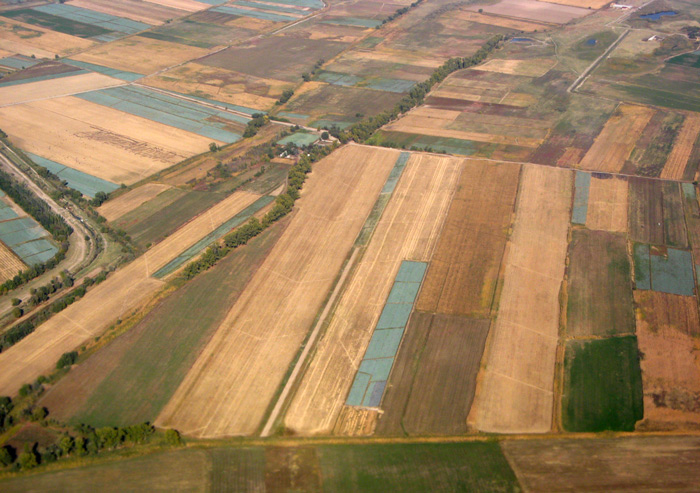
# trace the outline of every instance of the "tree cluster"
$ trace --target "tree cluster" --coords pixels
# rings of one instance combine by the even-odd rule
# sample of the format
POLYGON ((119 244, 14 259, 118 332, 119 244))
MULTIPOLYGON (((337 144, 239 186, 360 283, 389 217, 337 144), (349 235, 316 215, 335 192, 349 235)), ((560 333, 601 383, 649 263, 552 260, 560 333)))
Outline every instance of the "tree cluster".
POLYGON ((403 15, 413 8, 417 7, 417 6, 423 2, 423 0, 417 0, 408 6, 401 8, 397 10, 392 14, 383 20, 381 24, 376 28, 379 28, 385 24, 403 15))
POLYGON ((302 74, 302 79, 306 82, 310 81, 313 77, 318 71, 325 62, 325 60, 321 59, 320 58, 315 64, 311 72, 306 72, 302 74))
POLYGON ((282 94, 276 103, 277 105, 281 105, 287 102, 294 94, 294 90, 292 89, 288 89, 282 92, 282 94))
POLYGON ((260 128, 266 124, 269 121, 267 116, 261 113, 256 113, 252 115, 252 119, 247 124, 242 137, 247 138, 256 135, 260 128))

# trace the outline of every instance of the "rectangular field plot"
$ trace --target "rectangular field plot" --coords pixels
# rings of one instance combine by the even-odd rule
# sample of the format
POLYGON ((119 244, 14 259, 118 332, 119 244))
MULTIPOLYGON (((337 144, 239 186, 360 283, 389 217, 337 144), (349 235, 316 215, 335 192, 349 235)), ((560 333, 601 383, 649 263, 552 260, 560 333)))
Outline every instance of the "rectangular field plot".
POLYGON ((523 490, 535 493, 549 493, 553 491, 657 491, 661 490, 694 491, 700 482, 700 438, 696 437, 641 437, 556 440, 523 440, 502 442, 502 449, 517 475, 523 490))
POLYGON ((67 55, 93 46, 96 42, 50 30, 43 27, 23 23, 3 17, 0 26, 0 49, 5 50, 11 53, 30 57, 34 55, 38 58, 49 58, 53 59, 55 55, 67 55))
POLYGON ((18 273, 14 268, 22 264, 33 265, 47 261, 57 253, 58 249, 51 240, 50 234, 38 223, 31 217, 27 215, 5 196, 0 202, 0 238, 3 248, 7 248, 22 261, 18 263, 12 260, 12 254, 5 255, 9 270, 14 270, 11 277, 18 273), (22 211, 21 216, 16 211, 22 211))
POLYGON ((673 246, 683 248, 687 246, 686 226, 683 211, 683 200, 679 183, 667 182, 637 178, 630 178, 629 209, 630 237, 635 241, 652 244, 673 246))
POLYGON ((590 174, 577 171, 575 175, 575 187, 574 200, 572 212, 572 223, 577 224, 586 224, 591 178, 590 174))
POLYGON ((79 98, 98 104, 174 127, 222 142, 233 143, 240 139, 242 131, 249 120, 241 116, 157 92, 150 89, 131 86, 81 94, 79 98))
POLYGON ((0 283, 3 283, 7 280, 12 278, 27 267, 14 252, 5 245, 0 242, 0 283))
POLYGON ((620 172, 624 166, 643 130, 654 114, 654 110, 646 106, 626 105, 620 105, 609 119, 591 147, 581 161, 579 167, 588 170, 606 172, 620 172))
POLYGON ((32 8, 33 11, 57 17, 98 27, 106 30, 123 34, 132 34, 152 27, 144 22, 135 21, 114 15, 103 13, 88 9, 66 4, 51 4, 32 8))
POLYGON ((132 183, 183 160, 191 155, 205 151, 212 139, 73 97, 67 97, 0 108, 0 117, 3 121, 3 130, 12 138, 14 143, 27 151, 46 158, 87 174, 115 183, 132 183))
POLYGON ((10 85, 0 86, 0 107, 19 104, 26 102, 59 97, 109 87, 123 85, 122 81, 97 73, 87 73, 82 71, 73 73, 61 74, 60 82, 52 78, 34 81, 28 80, 14 83, 10 85))
POLYGON ((70 0, 70 6, 78 7, 95 12, 128 19, 141 23, 151 25, 157 25, 169 20, 186 15, 187 11, 162 6, 152 2, 135 0, 120 0, 116 1, 110 0, 70 0))
POLYGON ((236 192, 191 221, 131 263, 112 274, 103 282, 89 291, 84 297, 41 325, 31 334, 0 355, 0 365, 8 369, 0 375, 0 394, 14 396, 23 382, 32 381, 42 374, 46 374, 52 370, 61 354, 73 350, 86 341, 99 335, 116 319, 135 310, 146 301, 164 284, 151 277, 152 273, 164 265, 181 252, 256 200, 259 196, 246 192, 236 192))
POLYGON ((416 312, 412 318, 397 358, 382 405, 383 412, 376 426, 376 433, 381 435, 426 434, 464 434, 467 430, 467 419, 474 396, 477 375, 491 320, 475 320, 464 317, 416 312))
POLYGON ((134 72, 123 71, 91 63, 83 62, 77 60, 65 59, 63 63, 76 67, 105 75, 128 82, 132 82, 143 77, 142 75, 134 72))
POLYGON ((565 5, 547 3, 534 0, 502 0, 492 5, 484 6, 469 7, 468 10, 477 10, 492 14, 531 20, 535 21, 558 24, 563 24, 580 17, 590 14, 590 10, 582 8, 565 5))
POLYGON ((626 232, 628 215, 628 185, 627 180, 597 173, 591 178, 587 208, 587 212, 585 224, 588 229, 616 232, 626 232))
POLYGON ((572 338, 596 336, 605 336, 634 333, 635 325, 633 305, 631 271, 627 254, 627 242, 624 236, 600 231, 574 230, 569 253, 567 300, 567 335, 572 338))
POLYGON ((346 146, 314 165, 292 220, 279 241, 232 308, 158 419, 158 423, 200 436, 225 436, 251 434, 258 428, 268 406, 329 292, 398 155, 397 151, 346 146), (226 387, 226 392, 212 393, 212 389, 226 387))
POLYGON ((475 399, 475 425, 479 430, 494 432, 545 432, 551 429, 555 361, 558 338, 560 311, 559 296, 564 275, 572 197, 573 173, 562 169, 531 166, 524 166, 522 174, 513 231, 506 251, 503 286, 489 350, 485 357, 482 386, 475 399))
POLYGON ((692 163, 690 159, 695 144, 700 133, 700 115, 695 114, 691 114, 686 116, 684 123, 676 139, 673 147, 668 157, 660 176, 662 179, 677 180, 689 180, 694 178, 694 169, 698 167, 692 163), (691 174, 686 173, 690 167, 691 174))
POLYGON ((696 365, 699 355, 696 341, 700 333, 700 325, 697 302, 694 297, 680 296, 649 291, 636 291, 635 300, 638 307, 637 316, 637 333, 639 349, 644 356, 640 361, 644 392, 644 421, 639 426, 644 429, 670 429, 690 427, 695 428, 700 422, 700 368, 696 365))
POLYGON ((110 222, 137 208, 170 188, 168 185, 157 183, 148 183, 143 185, 106 202, 97 209, 100 214, 110 222))
POLYGON ((390 372, 406 326, 412 310, 414 302, 428 264, 421 262, 403 261, 400 267, 386 303, 378 321, 346 401, 347 406, 378 407, 381 402, 390 372))
POLYGON ((520 173, 520 166, 513 164, 495 164, 473 160, 467 160, 430 264, 423 289, 416 305, 417 310, 449 314, 489 316, 494 300, 497 279, 511 222, 520 173))
POLYGON ((691 252, 663 247, 655 247, 636 243, 634 247, 635 277, 636 288, 642 290, 650 290, 686 296, 694 296, 695 285, 691 252))
POLYGON ((337 492, 378 491, 430 491, 438 488, 447 491, 517 491, 517 481, 497 442, 484 443, 421 444, 417 445, 401 444, 385 444, 337 445, 321 446, 318 450, 324 489, 337 492))
POLYGON ((568 341, 565 352, 564 391, 562 397, 562 423, 565 430, 572 431, 580 431, 595 432, 607 430, 634 431, 636 422, 643 418, 643 400, 642 383, 637 338, 632 336, 584 341, 568 341))
MULTIPOLYGON (((285 417, 285 427, 298 433, 314 434, 331 432, 346 400, 356 373, 381 314, 384 302, 388 296, 403 258, 426 263, 431 257, 464 162, 459 159, 413 154, 409 160, 359 262, 342 295, 326 332, 318 343, 315 354, 285 417)), ((391 176, 386 183, 394 181, 391 176)))
POLYGON ((31 160, 40 166, 44 167, 63 180, 67 182, 68 186, 91 198, 93 198, 97 192, 102 192, 109 193, 119 188, 119 185, 65 166, 55 162, 30 153, 27 153, 31 160))

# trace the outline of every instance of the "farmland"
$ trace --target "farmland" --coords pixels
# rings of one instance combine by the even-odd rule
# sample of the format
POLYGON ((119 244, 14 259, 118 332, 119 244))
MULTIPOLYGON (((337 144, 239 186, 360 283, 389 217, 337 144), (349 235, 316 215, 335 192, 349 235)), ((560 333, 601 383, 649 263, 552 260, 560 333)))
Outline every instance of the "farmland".
POLYGON ((538 167, 524 167, 520 186, 521 190, 515 208, 516 218, 506 254, 503 288, 500 297, 499 308, 485 356, 486 362, 481 390, 475 401, 476 427, 481 430, 499 432, 542 432, 550 430, 553 401, 553 381, 559 318, 559 293, 564 275, 572 186, 572 175, 570 171, 538 167), (542 232, 536 240, 532 231, 542 232))
POLYGON ((171 400, 156 421, 164 426, 173 426, 199 436, 220 436, 252 433, 259 425, 267 406, 312 322, 365 220, 397 156, 395 151, 369 150, 351 146, 317 164, 304 190, 301 208, 260 269, 231 309, 171 400), (226 380, 229 390, 212 400, 208 385, 220 385, 226 380), (358 163, 353 167, 341 166, 346 161, 358 163))
POLYGON ((687 0, 629 0, 630 9, 598 0, 411 0, 328 2, 317 0, 69 0, 53 4, 0 0, 0 167, 28 189, 7 184, 0 205, 0 490, 125 489, 285 491, 426 491, 693 490, 697 479, 697 432, 700 428, 700 206, 697 181, 700 158, 700 7, 687 0), (58 213, 74 228, 68 242, 49 237, 58 213), (46 203, 23 201, 22 193, 34 194, 46 203))
POLYGON ((415 155, 409 161, 360 261, 356 271, 345 290, 324 337, 320 342, 315 356, 291 405, 285 421, 286 428, 305 433, 326 433, 333 429, 334 423, 344 404, 359 365, 393 283, 402 259, 424 261, 429 259, 435 247, 436 237, 448 208, 448 204, 462 169, 462 161, 458 159, 415 155))

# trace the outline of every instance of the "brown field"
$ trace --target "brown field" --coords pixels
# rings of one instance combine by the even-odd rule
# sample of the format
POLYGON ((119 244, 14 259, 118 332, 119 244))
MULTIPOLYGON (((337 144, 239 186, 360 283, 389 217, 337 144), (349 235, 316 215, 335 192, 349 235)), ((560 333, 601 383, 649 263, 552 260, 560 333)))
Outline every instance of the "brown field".
POLYGON ((287 369, 308 332, 380 191, 398 155, 396 151, 346 146, 315 165, 306 185, 292 221, 261 267, 252 279, 157 420, 159 426, 174 427, 187 434, 199 436, 224 436, 250 434, 256 430, 287 369))
POLYGON ((637 306, 637 336, 640 351, 643 355, 641 363, 644 393, 644 421, 637 425, 642 429, 668 429, 687 428, 700 429, 700 343, 697 338, 700 334, 700 323, 696 298, 649 291, 635 291, 635 299, 637 306))
POLYGON ((606 336, 634 334, 635 326, 630 268, 627 253, 627 243, 626 236, 600 231, 592 231, 582 229, 573 231, 569 254, 568 279, 567 337, 575 338, 588 338, 592 336, 606 336))
POLYGON ((257 109, 269 109, 279 97, 285 88, 289 87, 288 83, 272 79, 264 79, 226 70, 221 68, 207 66, 192 62, 146 79, 144 84, 186 94, 190 94, 257 109))
POLYGON ((593 176, 590 183, 586 227, 592 230, 602 230, 614 232, 627 232, 628 204, 628 184, 626 180, 618 178, 593 176))
POLYGON ((607 172, 620 172, 633 149, 643 130, 653 115, 655 110, 645 106, 621 104, 609 119, 589 150, 581 161, 579 167, 587 170, 607 172))
POLYGON ((96 209, 108 221, 113 221, 123 215, 155 197, 162 192, 171 188, 169 185, 158 183, 148 183, 121 195, 115 199, 110 200, 96 209))
POLYGON ((680 189, 678 183, 638 178, 630 178, 629 218, 630 236, 635 241, 652 244, 683 247, 687 246, 686 228, 680 189))
POLYGON ((421 292, 416 304, 416 310, 449 314, 489 316, 494 298, 497 279, 512 217, 521 166, 510 164, 495 164, 467 159, 434 254, 427 272, 421 292))
POLYGON ((191 46, 138 36, 132 36, 99 46, 75 56, 76 60, 105 66, 121 70, 140 73, 147 75, 160 70, 206 54, 208 50, 191 46))
POLYGON ((52 80, 46 80, 3 87, 0 87, 0 107, 41 100, 71 95, 94 90, 124 85, 123 81, 97 73, 91 72, 73 76, 61 78, 60 81, 52 80))
POLYGON ((416 312, 411 320, 404 343, 401 347, 382 407, 386 409, 377 426, 378 433, 387 434, 463 434, 467 432, 467 418, 474 396, 477 375, 482 357, 490 323, 489 319, 471 319, 463 317, 416 312))
POLYGON ((557 162, 557 166, 566 167, 572 167, 579 163, 583 154, 585 151, 583 149, 572 147, 567 147, 564 153, 557 162))
POLYGON ((237 192, 191 221, 131 263, 109 276, 106 281, 90 289, 84 297, 39 326, 35 331, 0 355, 0 365, 5 369, 0 376, 0 395, 14 395, 24 383, 32 382, 40 375, 49 373, 60 356, 99 335, 118 318, 131 313, 149 298, 164 283, 149 276, 197 241, 256 200, 260 196, 247 192, 237 192))
POLYGON ((676 138, 674 146, 669 155, 660 176, 662 179, 677 180, 682 180, 685 174, 685 170, 689 164, 689 159, 695 143, 700 133, 700 115, 696 114, 691 114, 686 116, 684 123, 676 138))
POLYGON ((346 436, 369 436, 373 435, 376 427, 379 412, 375 409, 361 408, 353 406, 344 406, 339 416, 333 431, 333 435, 346 436))
POLYGON ((529 59, 523 60, 493 59, 479 66, 479 70, 508 74, 509 75, 519 75, 531 77, 539 77, 547 73, 558 61, 550 59, 529 59))
POLYGON ((463 160, 451 158, 422 155, 412 155, 392 197, 378 224, 370 242, 339 302, 324 337, 320 340, 314 357, 291 404, 285 419, 285 428, 304 434, 330 433, 342 408, 356 373, 393 283, 402 260, 428 261, 431 257, 462 167, 463 160))
POLYGON ((611 3, 612 0, 537 0, 539 1, 576 7, 585 8, 599 9, 611 3))
POLYGON ((0 117, 3 122, 3 129, 12 139, 14 143, 23 149, 95 176, 117 183, 130 184, 176 163, 193 154, 205 151, 212 139, 201 136, 74 97, 65 97, 0 108, 0 117))
POLYGON ((469 10, 477 10, 481 9, 486 13, 556 24, 563 24, 580 17, 590 14, 591 11, 581 8, 564 5, 550 4, 541 2, 534 0, 502 0, 492 5, 477 5, 472 7, 468 7, 469 10))
POLYGON ((664 491, 696 491, 700 480, 700 437, 669 437, 644 437, 549 440, 523 440, 502 442, 502 448, 524 491, 538 492, 567 491, 628 491, 641 492, 664 491))
POLYGON ((479 12, 458 11, 454 13, 455 18, 466 21, 502 27, 515 30, 529 32, 545 29, 547 27, 542 24, 503 17, 478 13, 479 12))
POLYGON ((0 283, 3 283, 7 280, 12 278, 27 267, 5 244, 0 241, 0 283))
POLYGON ((94 11, 125 18, 152 25, 158 25, 169 19, 174 19, 187 14, 186 11, 158 5, 153 3, 135 0, 70 0, 69 5, 88 9, 94 11))
POLYGON ((164 6, 187 11, 190 12, 195 12, 211 8, 211 5, 205 3, 199 2, 192 0, 148 0, 148 3, 151 3, 164 6))
POLYGON ((0 25, 0 48, 9 52, 29 56, 34 55, 38 58, 49 58, 53 59, 55 55, 67 55, 91 47, 97 43, 89 40, 50 30, 39 26, 31 25, 9 19, 4 17, 0 25))
POLYGON ((477 393, 474 417, 476 427, 482 431, 503 432, 545 432, 551 429, 555 358, 557 349, 560 309, 559 296, 565 268, 572 189, 572 172, 557 168, 526 166, 523 170, 516 210, 516 219, 505 257, 504 283, 500 297, 498 314, 487 347, 485 368, 480 376, 480 387, 477 393))

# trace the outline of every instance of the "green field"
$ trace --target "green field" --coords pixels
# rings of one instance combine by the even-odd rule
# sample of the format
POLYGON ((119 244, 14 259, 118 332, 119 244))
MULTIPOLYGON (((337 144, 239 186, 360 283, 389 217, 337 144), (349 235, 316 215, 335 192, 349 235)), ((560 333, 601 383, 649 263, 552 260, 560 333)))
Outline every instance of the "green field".
POLYGON ((88 423, 94 426, 123 426, 154 420, 177 388, 196 358, 248 281, 283 231, 286 221, 281 221, 243 247, 233 252, 212 269, 194 279, 161 303, 140 323, 109 346, 97 353, 58 384, 47 396, 43 405, 54 410, 56 415, 73 423, 88 423), (74 395, 75 384, 82 389, 82 395, 74 395))
POLYGON ((626 336, 581 342, 577 341, 569 341, 566 348, 564 392, 562 398, 562 424, 567 431, 594 432, 608 430, 633 431, 637 420, 643 419, 643 395, 639 355, 636 336, 626 336))
POLYGON ((79 489, 85 491, 262 491, 315 491, 342 492, 358 491, 403 492, 450 491, 481 492, 514 492, 522 490, 497 441, 481 443, 330 445, 248 447, 244 446, 204 449, 195 448, 157 453, 152 455, 96 464, 81 468, 46 473, 7 480, 0 484, 3 491, 62 491, 79 489))
POLYGON ((96 25, 89 24, 49 14, 31 9, 20 9, 4 12, 2 15, 18 21, 44 27, 59 32, 80 37, 86 38, 110 33, 110 31, 96 25))

